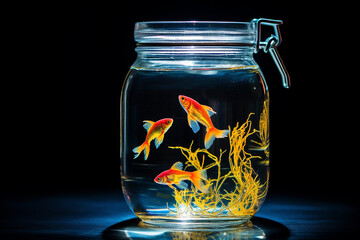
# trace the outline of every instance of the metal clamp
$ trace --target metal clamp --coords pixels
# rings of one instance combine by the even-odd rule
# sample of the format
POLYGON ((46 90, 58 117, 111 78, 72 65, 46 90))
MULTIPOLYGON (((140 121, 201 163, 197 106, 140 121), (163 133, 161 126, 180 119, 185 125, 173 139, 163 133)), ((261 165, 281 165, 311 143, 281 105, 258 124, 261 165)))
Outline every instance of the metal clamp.
POLYGON ((265 53, 270 52, 271 55, 281 75, 284 88, 290 88, 290 77, 288 72, 281 58, 277 48, 281 43, 282 40, 280 32, 280 26, 283 22, 281 20, 277 20, 261 18, 259 19, 253 19, 251 22, 255 23, 255 29, 257 33, 255 43, 255 48, 254 53, 258 53, 261 48, 265 53), (261 41, 261 25, 273 26, 275 35, 272 35, 265 40, 266 41, 261 41))

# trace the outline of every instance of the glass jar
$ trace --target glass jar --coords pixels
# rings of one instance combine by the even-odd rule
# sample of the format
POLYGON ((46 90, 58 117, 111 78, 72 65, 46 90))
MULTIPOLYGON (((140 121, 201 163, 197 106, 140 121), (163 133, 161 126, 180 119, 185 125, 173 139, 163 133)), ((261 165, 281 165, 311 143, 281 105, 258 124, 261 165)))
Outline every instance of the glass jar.
POLYGON ((137 57, 128 74, 122 89, 120 109, 121 129, 121 176, 123 192, 127 203, 134 213, 146 223, 168 227, 180 223, 191 228, 215 225, 219 227, 242 223, 251 218, 261 206, 267 194, 269 175, 269 91, 263 75, 252 55, 261 49, 270 52, 283 78, 283 85, 288 88, 289 82, 286 70, 276 49, 281 40, 279 29, 281 21, 266 19, 255 19, 250 22, 140 22, 135 24, 135 36, 137 57), (266 41, 261 41, 261 25, 268 25, 274 27, 275 35, 271 35, 266 41))

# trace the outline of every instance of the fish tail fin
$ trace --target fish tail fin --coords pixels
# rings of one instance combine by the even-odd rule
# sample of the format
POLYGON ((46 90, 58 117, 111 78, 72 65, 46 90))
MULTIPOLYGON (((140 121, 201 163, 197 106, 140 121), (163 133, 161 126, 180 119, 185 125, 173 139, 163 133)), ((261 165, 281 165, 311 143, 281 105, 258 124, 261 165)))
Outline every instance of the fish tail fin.
POLYGON ((216 137, 217 138, 224 138, 228 136, 229 132, 229 130, 220 130, 213 127, 214 128, 207 129, 207 134, 206 132, 204 143, 205 143, 205 147, 206 149, 210 148, 210 147, 213 143, 216 137))
POLYGON ((144 160, 148 160, 147 159, 149 155, 150 149, 150 144, 146 142, 143 144, 145 144, 144 151, 144 160))
POLYGON ((147 160, 149 154, 150 148, 149 144, 145 141, 143 144, 133 149, 133 152, 137 154, 134 157, 134 159, 138 157, 143 150, 144 150, 144 159, 147 160))
POLYGON ((143 144, 137 147, 136 147, 132 150, 135 154, 134 159, 137 158, 144 149, 145 146, 144 143, 143 144))
POLYGON ((209 192, 207 187, 206 186, 203 182, 202 180, 207 181, 207 174, 205 169, 201 169, 203 170, 200 170, 193 172, 192 181, 197 189, 204 193, 208 193, 209 192))

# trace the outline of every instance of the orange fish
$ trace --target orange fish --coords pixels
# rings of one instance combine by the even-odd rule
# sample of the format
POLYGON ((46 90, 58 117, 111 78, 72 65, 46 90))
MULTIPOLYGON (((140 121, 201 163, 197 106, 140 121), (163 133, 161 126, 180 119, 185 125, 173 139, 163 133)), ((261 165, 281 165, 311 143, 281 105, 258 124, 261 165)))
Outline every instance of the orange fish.
POLYGON ((204 105, 199 104, 198 102, 191 98, 183 95, 179 95, 179 101, 181 105, 187 114, 188 118, 188 124, 192 129, 194 133, 198 132, 200 128, 198 122, 205 126, 207 132, 205 136, 204 144, 206 149, 210 148, 216 138, 224 138, 228 136, 229 130, 220 130, 214 127, 210 117, 216 113, 211 107, 204 105))
POLYGON ((144 150, 144 158, 146 161, 149 155, 151 141, 155 139, 155 145, 157 149, 163 141, 165 133, 167 132, 172 125, 173 121, 173 119, 169 118, 165 118, 155 122, 147 120, 143 121, 144 123, 143 127, 147 130, 147 135, 143 144, 133 149, 133 152, 137 154, 134 157, 134 159, 138 157, 143 150, 144 150))
POLYGON ((185 180, 189 180, 194 184, 197 189, 204 193, 208 193, 208 190, 205 185, 201 180, 203 180, 207 181, 207 174, 205 169, 200 170, 192 172, 183 171, 183 164, 180 162, 176 162, 170 169, 163 172, 158 175, 154 180, 156 183, 166 185, 170 185, 174 184, 181 189, 188 189, 188 184, 183 181, 185 180))

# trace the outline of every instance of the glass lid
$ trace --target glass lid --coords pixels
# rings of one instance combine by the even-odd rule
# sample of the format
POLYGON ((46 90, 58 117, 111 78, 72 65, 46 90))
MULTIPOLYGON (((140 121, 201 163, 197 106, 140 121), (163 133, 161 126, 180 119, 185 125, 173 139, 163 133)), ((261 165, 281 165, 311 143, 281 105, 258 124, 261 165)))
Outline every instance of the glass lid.
POLYGON ((255 44, 256 38, 256 25, 252 22, 233 22, 211 21, 151 21, 149 22, 137 22, 135 25, 135 29, 134 34, 136 42, 140 43, 168 43, 177 44, 181 43, 230 44, 240 44, 251 45, 255 44))

